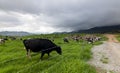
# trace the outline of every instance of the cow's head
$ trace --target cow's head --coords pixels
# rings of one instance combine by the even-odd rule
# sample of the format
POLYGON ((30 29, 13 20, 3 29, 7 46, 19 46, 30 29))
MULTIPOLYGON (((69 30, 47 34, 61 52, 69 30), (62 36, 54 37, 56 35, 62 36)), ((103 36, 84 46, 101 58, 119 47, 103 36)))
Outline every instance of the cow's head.
POLYGON ((62 53, 61 47, 59 45, 56 49, 56 52, 61 55, 62 53))

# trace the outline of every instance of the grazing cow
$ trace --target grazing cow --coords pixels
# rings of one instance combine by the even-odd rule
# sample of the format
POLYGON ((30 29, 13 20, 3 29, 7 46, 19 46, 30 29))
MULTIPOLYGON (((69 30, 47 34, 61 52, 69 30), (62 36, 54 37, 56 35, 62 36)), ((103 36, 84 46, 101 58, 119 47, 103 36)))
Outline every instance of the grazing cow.
POLYGON ((0 44, 4 44, 5 42, 5 40, 4 39, 0 39, 0 44))
POLYGON ((94 41, 93 38, 87 38, 88 43, 92 43, 92 45, 94 41))
POLYGON ((69 43, 68 38, 66 36, 63 40, 64 42, 69 43))
POLYGON ((79 37, 75 37, 72 39, 78 42, 79 41, 79 37))
POLYGON ((8 37, 12 40, 16 40, 17 38, 12 36, 8 37))
POLYGON ((59 54, 61 55, 62 53, 61 47, 58 46, 51 41, 47 39, 41 39, 37 38, 35 39, 31 39, 23 40, 23 43, 27 51, 27 56, 31 57, 30 56, 30 51, 35 52, 41 52, 41 56, 40 59, 42 59, 42 57, 43 57, 45 53, 47 53, 49 57, 50 52, 55 51, 59 54))

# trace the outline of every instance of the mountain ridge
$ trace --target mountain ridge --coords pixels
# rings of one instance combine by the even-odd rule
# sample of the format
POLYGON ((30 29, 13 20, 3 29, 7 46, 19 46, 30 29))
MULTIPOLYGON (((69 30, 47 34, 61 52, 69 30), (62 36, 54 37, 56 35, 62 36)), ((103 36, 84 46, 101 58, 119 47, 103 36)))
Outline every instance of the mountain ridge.
POLYGON ((21 31, 2 31, 1 30, 0 35, 7 36, 22 36, 31 35, 32 33, 21 31))
POLYGON ((111 33, 112 32, 113 33, 120 32, 120 24, 118 25, 114 25, 106 26, 94 27, 86 30, 82 30, 74 31, 72 32, 83 33, 111 33))

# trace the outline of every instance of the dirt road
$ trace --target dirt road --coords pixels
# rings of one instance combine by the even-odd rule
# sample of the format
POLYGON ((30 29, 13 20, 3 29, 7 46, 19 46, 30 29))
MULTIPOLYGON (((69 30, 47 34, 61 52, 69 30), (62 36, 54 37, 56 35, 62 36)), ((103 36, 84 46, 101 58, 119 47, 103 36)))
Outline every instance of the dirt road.
POLYGON ((116 38, 115 35, 109 34, 104 35, 108 38, 108 41, 104 42, 102 45, 96 46, 92 48, 93 56, 93 57, 89 62, 89 63, 97 68, 98 72, 99 73, 120 73, 120 44, 116 38))
POLYGON ((116 39, 116 35, 110 34, 105 34, 105 35, 108 39, 109 40, 106 42, 111 42, 118 43, 120 42, 116 39))

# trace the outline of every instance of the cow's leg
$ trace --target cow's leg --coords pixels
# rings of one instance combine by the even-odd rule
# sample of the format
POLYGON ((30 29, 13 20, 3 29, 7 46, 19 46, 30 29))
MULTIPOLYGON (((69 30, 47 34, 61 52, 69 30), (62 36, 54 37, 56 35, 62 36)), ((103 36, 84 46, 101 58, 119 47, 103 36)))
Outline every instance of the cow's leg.
POLYGON ((26 56, 28 56, 28 49, 26 49, 27 53, 26 52, 26 56))
POLYGON ((42 57, 43 57, 45 53, 42 52, 41 55, 40 59, 42 59, 42 57))
POLYGON ((28 49, 28 57, 31 58, 30 49, 28 49))
POLYGON ((30 53, 30 49, 26 49, 27 51, 27 57, 30 58, 31 58, 30 53))
POLYGON ((50 56, 49 51, 48 54, 47 52, 48 56, 50 56))

